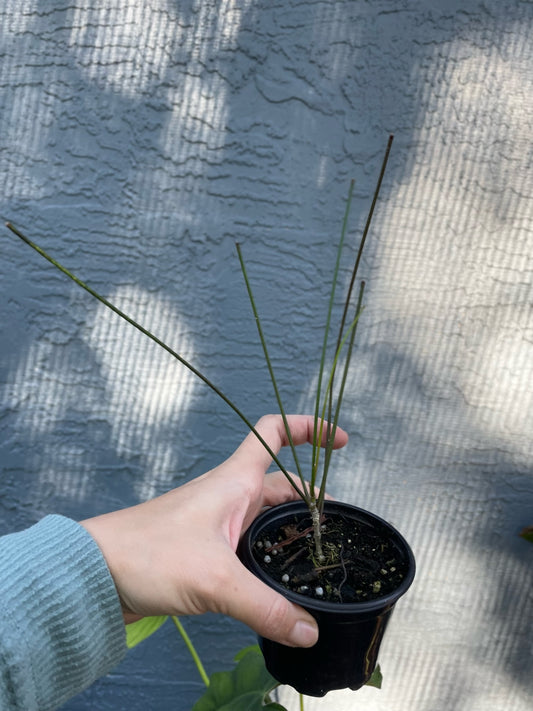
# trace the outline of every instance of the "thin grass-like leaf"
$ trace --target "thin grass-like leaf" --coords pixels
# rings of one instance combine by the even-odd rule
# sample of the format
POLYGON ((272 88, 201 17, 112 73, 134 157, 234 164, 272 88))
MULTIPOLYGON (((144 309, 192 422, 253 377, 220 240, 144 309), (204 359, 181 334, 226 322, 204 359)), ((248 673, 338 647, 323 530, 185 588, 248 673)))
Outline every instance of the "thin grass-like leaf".
MULTIPOLYGON (((317 455, 317 450, 320 446, 320 441, 318 438, 318 426, 321 397, 323 375, 325 367, 328 340, 334 301, 340 265, 342 250, 344 244, 353 193, 355 181, 351 180, 343 222, 332 281, 326 323, 324 330, 324 334, 319 371, 315 403, 313 444, 312 461, 315 462, 317 455)), ((313 466, 311 474, 311 495, 314 496, 314 490, 317 472, 313 466)))
POLYGON ((334 418, 328 436, 324 457, 324 466, 322 475, 318 500, 318 506, 320 513, 322 513, 325 496, 327 479, 328 475, 331 456, 342 403, 345 386, 352 355, 353 348, 358 322, 363 309, 362 303, 365 285, 364 280, 360 286, 358 301, 356 309, 356 319, 354 327, 352 330, 346 356, 341 384, 337 398, 334 418))
POLYGON ((261 443, 278 467, 284 474, 299 496, 305 500, 304 494, 296 484, 277 456, 241 410, 209 379, 188 361, 165 343, 85 283, 23 234, 9 222, 5 224, 11 231, 59 270, 100 302, 165 350, 200 379, 224 401, 238 416, 261 443))
POLYGON ((260 318, 256 307, 256 303, 253 295, 241 249, 240 244, 236 243, 236 247, 242 272, 257 328, 265 359, 279 408, 296 468, 305 496, 305 500, 309 499, 309 494, 306 482, 302 472, 285 411, 279 391, 263 331, 260 318))
POLYGON ((338 341, 342 338, 344 327, 346 320, 352 293, 369 230, 384 176, 394 136, 390 134, 381 167, 380 172, 365 225, 354 265, 345 303, 344 309, 340 325, 338 341))
MULTIPOLYGON (((326 410, 333 381, 334 374, 340 354, 346 341, 351 334, 352 336, 351 342, 353 346, 353 335, 355 331, 358 320, 360 316, 360 312, 359 311, 347 330, 337 350, 328 380, 324 396, 324 400, 320 417, 320 423, 318 429, 318 441, 321 442, 323 435, 323 430, 325 422, 326 410)), ((318 470, 319 459, 320 455, 320 448, 317 448, 316 453, 316 459, 313 463, 313 469, 314 471, 318 470)), ((330 428, 330 423, 327 422, 328 432, 330 428)))
MULTIPOLYGON (((341 318, 337 340, 337 347, 342 338, 352 295, 353 289, 364 249, 378 198, 390 153, 394 136, 390 134, 378 178, 374 192, 372 202, 368 213, 353 269, 344 305, 343 313, 341 318)), ((328 422, 331 422, 331 415, 333 408, 332 397, 330 394, 330 405, 328 413, 328 422)))

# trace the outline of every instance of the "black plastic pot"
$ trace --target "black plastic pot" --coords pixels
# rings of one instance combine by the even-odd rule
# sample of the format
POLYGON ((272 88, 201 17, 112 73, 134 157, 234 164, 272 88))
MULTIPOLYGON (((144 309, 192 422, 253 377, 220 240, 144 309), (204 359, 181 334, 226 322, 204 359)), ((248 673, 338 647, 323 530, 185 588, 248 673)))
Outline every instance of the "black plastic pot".
POLYGON ((343 503, 327 501, 323 512, 327 515, 339 514, 370 526, 391 539, 400 559, 405 561, 407 572, 399 586, 389 594, 370 601, 351 603, 330 602, 314 599, 287 589, 268 575, 254 558, 252 551, 253 544, 261 535, 261 531, 273 523, 282 525, 296 514, 308 515, 306 505, 302 502, 292 502, 266 510, 257 517, 243 537, 239 546, 239 556, 248 569, 267 584, 293 602, 308 610, 317 620, 319 628, 319 641, 311 648, 291 648, 261 637, 259 641, 268 671, 281 683, 290 685, 303 695, 324 696, 328 691, 344 688, 358 689, 369 680, 375 668, 380 645, 387 624, 396 602, 407 590, 413 581, 415 573, 415 560, 409 545, 397 530, 384 520, 362 509, 343 503))

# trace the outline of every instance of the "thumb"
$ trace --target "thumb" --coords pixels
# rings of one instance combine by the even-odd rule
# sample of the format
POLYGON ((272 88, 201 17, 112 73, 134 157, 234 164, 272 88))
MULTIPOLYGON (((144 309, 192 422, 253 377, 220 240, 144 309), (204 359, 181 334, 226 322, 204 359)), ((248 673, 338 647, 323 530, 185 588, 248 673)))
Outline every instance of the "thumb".
POLYGON ((318 639, 318 628, 315 619, 305 610, 289 601, 262 582, 242 565, 236 558, 234 562, 235 571, 230 571, 230 580, 239 580, 239 587, 232 589, 231 585, 225 588, 229 593, 226 599, 226 604, 219 600, 220 605, 224 607, 221 611, 245 623, 260 635, 288 646, 295 647, 312 647, 318 639))

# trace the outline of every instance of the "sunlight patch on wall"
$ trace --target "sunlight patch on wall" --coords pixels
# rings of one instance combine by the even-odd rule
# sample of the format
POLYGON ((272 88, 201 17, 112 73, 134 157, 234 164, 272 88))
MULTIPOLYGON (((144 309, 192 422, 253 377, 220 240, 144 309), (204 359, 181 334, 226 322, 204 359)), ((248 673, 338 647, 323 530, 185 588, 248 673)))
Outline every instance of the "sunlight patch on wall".
POLYGON ((2 406, 17 413, 17 427, 22 432, 26 455, 32 470, 38 473, 34 485, 36 499, 50 492, 73 501, 82 501, 88 490, 90 479, 94 472, 94 452, 87 449, 84 431, 91 416, 98 411, 101 395, 83 379, 83 368, 73 361, 74 351, 69 345, 54 343, 45 336, 31 344, 24 358, 16 366, 2 406))
MULTIPOLYGON (((144 478, 138 485, 137 493, 140 499, 150 498, 169 481, 176 470, 181 426, 194 391, 196 377, 160 347, 100 304, 94 315, 93 323, 85 337, 99 362, 105 381, 106 396, 101 404, 100 415, 111 424, 113 444, 119 457, 127 457, 136 453, 143 458, 144 478)), ((178 313, 170 301, 132 286, 118 288, 109 300, 127 313, 188 360, 193 358, 191 343, 178 313)))
MULTIPOLYGON (((160 147, 163 157, 171 160, 175 171, 185 177, 199 178, 204 176, 210 165, 220 163, 223 156, 226 120, 228 110, 226 102, 227 88, 217 76, 207 79, 189 75, 183 79, 180 87, 169 90, 168 100, 172 108, 168 115, 167 122, 160 136, 160 147)), ((158 181, 157 189, 163 191, 176 188, 176 177, 170 173, 157 173, 158 181)), ((142 178, 146 182, 150 178, 146 173, 142 178)))
POLYGON ((124 96, 132 97, 147 90, 154 79, 159 81, 169 71, 185 49, 189 53, 188 62, 194 61, 203 62, 207 54, 229 49, 234 46, 239 32, 242 16, 252 0, 240 3, 234 0, 211 3, 199 0, 192 11, 182 12, 174 3, 168 2, 158 5, 146 0, 125 4, 119 0, 99 6, 87 0, 83 0, 75 5, 72 17, 72 27, 69 44, 78 59, 78 63, 89 79, 124 96))
POLYGON ((9 111, 5 112, 2 123, 5 134, 3 138, 5 144, 12 147, 12 152, 3 152, 0 158, 0 168, 3 174, 2 187, 2 196, 5 201, 15 198, 38 200, 46 193, 46 185, 35 166, 40 162, 43 166, 46 160, 45 137, 53 120, 52 102, 43 102, 42 92, 39 87, 20 85, 14 93, 14 99, 9 106, 9 111))
POLYGON ((28 28, 32 20, 32 12, 35 6, 35 0, 3 0, 0 15, 2 22, 0 22, 0 34, 5 36, 13 32, 23 31, 28 28))
POLYGON ((353 67, 354 47, 361 43, 365 30, 364 23, 347 22, 343 3, 317 3, 309 6, 309 22, 312 32, 311 43, 313 47, 329 54, 327 65, 328 65, 333 77, 342 77, 353 67))
POLYGON ((499 436, 512 442, 515 456, 523 456, 526 462, 531 453, 531 434, 533 428, 533 327, 530 310, 508 307, 501 307, 496 323, 492 322, 489 331, 470 352, 468 361, 460 375, 461 390, 468 404, 476 413, 476 420, 481 428, 487 428, 499 436))
POLYGON ((168 215, 178 217, 181 224, 192 226, 195 231, 205 229, 206 205, 209 200, 209 221, 216 220, 216 211, 220 202, 210 201, 204 187, 214 167, 223 163, 226 137, 227 99, 227 87, 217 74, 206 78, 190 74, 184 75, 180 84, 169 89, 167 99, 170 110, 165 113, 165 121, 158 136, 158 148, 152 164, 137 172, 135 176, 135 190, 139 197, 138 209, 143 218, 147 219, 146 228, 151 234, 160 235, 166 232, 168 215))
POLYGON ((251 5, 253 0, 222 0, 215 2, 207 2, 203 0, 195 0, 195 12, 194 31, 188 35, 192 52, 191 58, 204 61, 209 54, 234 47, 238 37, 242 21, 242 17, 251 5))
POLYGON ((328 156, 322 155, 318 161, 317 182, 317 186, 321 189, 325 187, 328 175, 328 164, 329 160, 328 156))
POLYGON ((58 443, 47 436, 43 441, 38 453, 38 462, 34 462, 35 469, 40 472, 35 488, 36 499, 52 494, 70 501, 84 502, 91 493, 91 480, 95 477, 94 458, 90 457, 85 446, 68 442, 58 443))
MULTIPOLYGON (((439 104, 439 121, 431 110, 420 117, 423 123, 409 158, 412 168, 404 183, 396 185, 386 205, 378 206, 373 232, 379 236, 376 264, 380 272, 371 277, 364 321, 369 341, 394 344, 399 358, 416 366, 428 395, 463 401, 464 412, 470 411, 469 424, 476 420, 481 432, 499 437, 531 456, 531 447, 524 438, 531 429, 533 406, 533 383, 531 287, 533 276, 533 204, 528 173, 529 136, 533 130, 533 120, 524 100, 525 92, 533 93, 533 80, 526 79, 523 67, 491 52, 491 82, 487 82, 483 48, 465 50, 452 44, 450 54, 462 56, 456 63, 437 61, 433 71, 446 76, 439 83, 419 77, 417 81, 427 95, 439 87, 439 95, 423 97, 422 105, 439 104), (454 135, 453 143, 447 140, 449 133, 454 135)), ((408 407, 409 397, 403 390, 398 406, 408 407)))
POLYGON ((27 428, 30 444, 34 442, 36 437, 47 433, 54 427, 54 423, 60 416, 64 408, 63 386, 57 379, 49 377, 49 366, 55 351, 53 344, 44 340, 34 342, 27 352, 25 358, 20 360, 13 375, 11 383, 5 390, 6 396, 3 402, 3 406, 24 414, 24 423, 27 428))
MULTIPOLYGON (((165 123, 158 137, 158 152, 149 170, 138 171, 137 179, 137 192, 153 203, 143 206, 150 214, 179 212, 180 220, 194 224, 205 218, 194 197, 199 194, 205 202, 205 182, 214 167, 223 162, 227 128, 229 83, 216 71, 208 72, 205 68, 215 64, 219 54, 233 48, 239 33, 242 16, 250 3, 238 3, 234 0, 226 0, 218 4, 199 2, 186 32, 176 48, 176 52, 186 63, 186 69, 180 73, 180 83, 170 82, 165 102, 169 109, 165 114, 165 123)), ((210 213, 212 220, 217 216, 210 213)))
MULTIPOLYGON (((194 391, 196 377, 156 344, 100 304, 85 328, 84 338, 91 350, 92 358, 77 348, 74 341, 54 342, 47 337, 38 339, 29 347, 26 357, 15 367, 10 387, 5 389, 2 407, 17 412, 18 428, 23 431, 27 457, 38 474, 35 484, 38 495, 52 487, 54 493, 74 501, 81 501, 90 490, 90 483, 103 461, 113 461, 109 449, 126 464, 129 458, 140 461, 143 473, 138 481, 136 494, 141 501, 168 488, 177 471, 182 426, 194 391)), ((134 287, 124 287, 111 296, 111 301, 133 315, 186 358, 192 358, 190 339, 183 331, 182 321, 171 303, 134 287)))
POLYGON ((82 1, 75 6, 72 18, 72 27, 69 44, 80 66, 90 80, 129 98, 147 89, 154 76, 161 79, 171 60, 171 47, 185 30, 170 3, 166 7, 156 6, 147 0, 124 4, 119 1, 97 5, 88 0, 82 1))

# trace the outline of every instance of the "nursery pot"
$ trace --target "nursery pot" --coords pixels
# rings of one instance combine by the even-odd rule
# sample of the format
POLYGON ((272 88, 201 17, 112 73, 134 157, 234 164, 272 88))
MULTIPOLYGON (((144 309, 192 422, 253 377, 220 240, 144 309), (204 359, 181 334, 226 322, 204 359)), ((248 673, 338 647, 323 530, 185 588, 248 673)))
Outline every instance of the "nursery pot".
MULTIPOLYGON (((319 640, 312 648, 291 648, 260 636, 259 641, 268 671, 282 684, 288 684, 302 694, 323 697, 328 691, 344 688, 358 689, 369 680, 375 668, 380 645, 387 624, 396 602, 408 589, 415 575, 415 561, 411 549, 400 533, 387 522, 365 510, 344 503, 325 501, 324 512, 327 526, 338 517, 382 540, 392 553, 395 563, 392 570, 402 570, 401 579, 396 586, 373 599, 353 602, 318 599, 290 589, 282 581, 273 578, 264 559, 272 556, 264 555, 264 536, 273 540, 272 530, 288 531, 287 526, 294 526, 295 521, 309 519, 309 511, 302 501, 284 504, 266 510, 257 517, 239 543, 239 556, 246 567, 264 582, 291 601, 306 609, 316 619, 319 629, 319 640)), ((292 570, 288 566, 283 577, 287 578, 292 570)), ((357 561, 349 561, 352 568, 357 568, 357 561)), ((302 586, 307 592, 310 586, 302 586)))

